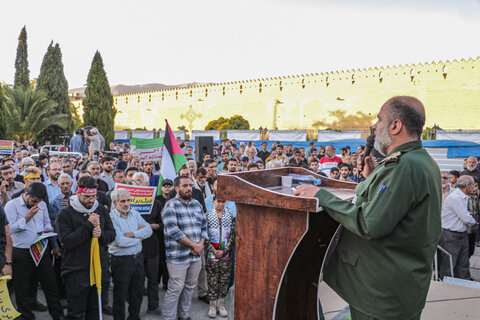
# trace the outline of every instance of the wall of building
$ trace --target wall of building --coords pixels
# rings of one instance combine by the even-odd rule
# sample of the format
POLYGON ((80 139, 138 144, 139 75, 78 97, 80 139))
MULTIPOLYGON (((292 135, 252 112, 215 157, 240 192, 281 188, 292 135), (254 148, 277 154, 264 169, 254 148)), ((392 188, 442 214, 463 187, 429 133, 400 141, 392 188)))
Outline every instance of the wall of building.
MULTIPOLYGON (((163 128, 165 124, 164 119, 168 119, 172 128, 183 125, 192 130, 203 130, 208 122, 221 116, 228 117, 238 114, 249 120, 251 128, 286 129, 312 129, 315 122, 330 123, 339 120, 334 129, 356 129, 354 121, 344 121, 344 116, 353 115, 360 111, 374 118, 382 105, 388 98, 398 95, 411 95, 420 99, 426 107, 427 118, 426 125, 430 127, 436 124, 445 129, 480 129, 480 57, 473 59, 456 61, 436 62, 414 65, 372 68, 360 70, 351 70, 230 82, 225 83, 114 96, 114 104, 118 111, 115 121, 116 129, 144 127, 148 129, 163 128), (339 118, 331 113, 336 111, 345 112, 339 118)), ((72 101, 78 105, 82 101, 72 101)))

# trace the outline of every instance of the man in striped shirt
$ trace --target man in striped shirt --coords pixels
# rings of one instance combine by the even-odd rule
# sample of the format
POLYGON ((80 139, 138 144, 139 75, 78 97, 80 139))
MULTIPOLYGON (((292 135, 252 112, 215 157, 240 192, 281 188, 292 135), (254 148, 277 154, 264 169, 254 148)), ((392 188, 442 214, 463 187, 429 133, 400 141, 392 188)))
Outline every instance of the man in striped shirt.
POLYGON ((200 256, 203 252, 205 239, 207 238, 207 226, 203 208, 200 202, 192 198, 192 182, 188 176, 177 176, 174 181, 174 185, 177 196, 167 202, 162 212, 162 220, 164 224, 164 228, 166 252, 166 260, 170 278, 168 284, 168 290, 164 298, 162 313, 164 320, 171 320, 176 319, 177 308, 178 310, 178 317, 183 320, 188 318, 193 291, 197 283, 198 276, 201 268, 201 261, 200 256))

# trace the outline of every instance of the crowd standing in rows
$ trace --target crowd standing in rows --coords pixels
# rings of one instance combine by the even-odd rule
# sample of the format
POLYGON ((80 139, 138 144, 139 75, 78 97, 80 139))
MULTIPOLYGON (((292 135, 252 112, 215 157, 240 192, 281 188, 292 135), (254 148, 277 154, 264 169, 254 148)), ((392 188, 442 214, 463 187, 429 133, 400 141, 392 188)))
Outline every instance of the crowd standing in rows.
MULTIPOLYGON (((214 146, 213 155, 204 154, 201 159, 196 159, 190 141, 177 139, 187 158, 187 164, 180 169, 174 181, 166 179, 159 185, 160 162, 140 161, 131 151, 128 143, 109 143, 110 152, 104 152, 105 142, 96 129, 78 131, 63 151, 80 152, 81 157, 71 154, 57 156, 42 152, 28 142, 18 143, 12 156, 4 156, 0 165, 1 185, 0 223, 6 224, 0 232, 0 243, 2 275, 13 275, 11 290, 15 293, 17 307, 23 319, 34 319, 33 310, 48 311, 53 319, 64 319, 64 308, 68 319, 98 319, 97 289, 89 284, 91 237, 99 239, 102 268, 102 304, 104 313, 113 315, 114 319, 125 319, 125 303, 128 302, 128 318, 139 319, 143 295, 147 295, 148 305, 147 313, 160 316, 164 319, 188 319, 194 289, 198 286, 198 298, 209 304, 208 317, 228 316, 224 300, 234 277, 236 204, 217 199, 217 174, 224 172, 250 171, 288 166, 304 168, 318 174, 343 181, 359 183, 366 179, 362 176, 359 158, 366 148, 360 145, 354 152, 348 146, 341 148, 339 157, 333 145, 321 146, 317 149, 313 141, 306 150, 275 142, 270 150, 265 142, 257 147, 254 142, 239 142, 226 139, 214 146), (157 186, 162 192, 156 198, 150 215, 141 215, 130 207, 130 193, 125 189, 115 189, 115 184, 127 184, 141 186, 157 186), (36 267, 28 249, 40 233, 56 231, 57 236, 49 238, 47 252, 36 267), (37 298, 39 282, 46 297, 47 306, 42 305, 37 298), (109 286, 113 282, 113 307, 108 305, 109 286), (159 284, 167 291, 161 303, 159 297, 159 284)), ((466 159, 463 171, 442 172, 443 203, 442 218, 443 233, 440 244, 453 255, 454 276, 469 279, 468 261, 478 240, 480 163, 474 156, 466 159)), ((451 271, 447 256, 441 255, 440 276, 449 275, 451 271)))

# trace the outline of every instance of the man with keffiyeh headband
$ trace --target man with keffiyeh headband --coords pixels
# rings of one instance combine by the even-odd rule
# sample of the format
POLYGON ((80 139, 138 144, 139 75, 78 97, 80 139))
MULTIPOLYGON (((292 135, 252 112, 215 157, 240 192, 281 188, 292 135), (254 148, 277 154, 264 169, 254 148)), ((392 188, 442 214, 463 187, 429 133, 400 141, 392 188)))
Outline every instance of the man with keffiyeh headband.
POLYGON ((99 205, 96 199, 97 187, 95 179, 89 176, 79 178, 77 194, 70 197, 70 204, 57 214, 56 227, 59 239, 63 246, 62 251, 62 270, 61 274, 63 278, 67 295, 68 307, 67 319, 91 319, 98 318, 98 310, 97 291, 95 286, 90 286, 90 248, 92 237, 99 238, 100 259, 102 268, 102 304, 105 306, 109 283, 109 267, 107 255, 108 246, 115 238, 115 231, 108 212, 103 206, 99 205))

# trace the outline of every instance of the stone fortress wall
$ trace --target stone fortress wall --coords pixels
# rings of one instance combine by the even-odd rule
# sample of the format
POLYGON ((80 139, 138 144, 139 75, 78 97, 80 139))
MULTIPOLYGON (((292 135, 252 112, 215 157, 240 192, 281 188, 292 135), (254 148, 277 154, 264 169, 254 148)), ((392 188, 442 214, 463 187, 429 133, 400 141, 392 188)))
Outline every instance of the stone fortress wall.
MULTIPOLYGON (((249 120, 251 128, 286 129, 313 129, 314 122, 321 121, 329 123, 336 120, 339 124, 332 129, 352 129, 353 124, 334 116, 330 112, 339 111, 351 116, 360 111, 375 118, 383 102, 395 95, 411 95, 417 97, 424 103, 427 113, 426 126, 430 127, 437 123, 442 129, 480 129, 480 56, 475 59, 433 62, 422 64, 362 69, 239 81, 202 85, 177 89, 171 89, 114 96, 114 104, 118 111, 115 121, 115 129, 154 128, 164 128, 166 118, 173 129, 183 125, 192 130, 203 130, 208 122, 221 116, 228 117, 239 114, 249 120)), ((81 105, 81 100, 72 102, 81 105)))

